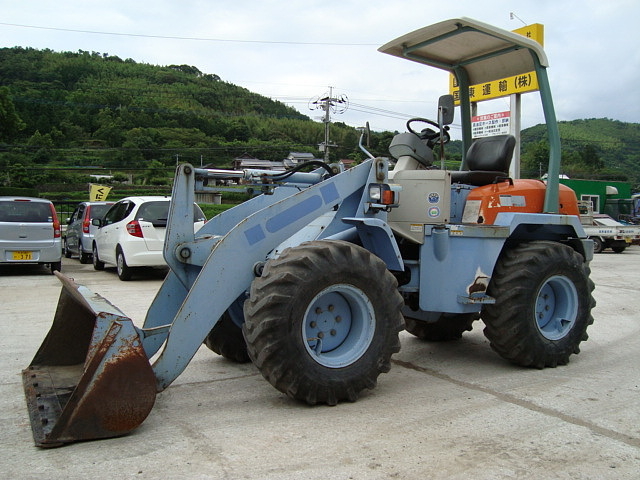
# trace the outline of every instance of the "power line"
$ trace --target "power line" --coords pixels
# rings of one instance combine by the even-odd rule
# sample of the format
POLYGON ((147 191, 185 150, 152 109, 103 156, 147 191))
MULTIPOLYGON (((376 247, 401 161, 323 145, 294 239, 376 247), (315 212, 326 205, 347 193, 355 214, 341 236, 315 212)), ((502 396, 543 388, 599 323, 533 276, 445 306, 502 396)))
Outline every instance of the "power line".
POLYGON ((233 39, 216 38, 194 37, 176 36, 141 34, 113 32, 98 31, 51 27, 0 22, 0 25, 14 27, 66 32, 87 34, 117 36, 130 37, 163 39, 187 41, 219 42, 230 43, 272 44, 297 45, 322 46, 378 46, 378 44, 364 43, 317 42, 257 40, 233 39))

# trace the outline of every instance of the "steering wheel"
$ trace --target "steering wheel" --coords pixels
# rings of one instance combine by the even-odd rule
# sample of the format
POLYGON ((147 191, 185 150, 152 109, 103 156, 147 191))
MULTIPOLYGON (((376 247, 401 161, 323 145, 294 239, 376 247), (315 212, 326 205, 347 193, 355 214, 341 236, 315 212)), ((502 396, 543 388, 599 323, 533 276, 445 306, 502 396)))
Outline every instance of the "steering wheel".
MULTIPOLYGON (((437 122, 429 119, 418 117, 407 120, 406 127, 408 131, 416 135, 423 140, 427 140, 430 147, 433 148, 433 144, 438 143, 440 136, 440 127, 437 122), (424 129, 419 132, 415 131, 411 124, 415 123, 425 123, 434 127, 438 130, 434 131, 430 129, 424 129)), ((448 132, 449 128, 446 125, 442 130, 444 144, 450 141, 450 136, 448 132)))

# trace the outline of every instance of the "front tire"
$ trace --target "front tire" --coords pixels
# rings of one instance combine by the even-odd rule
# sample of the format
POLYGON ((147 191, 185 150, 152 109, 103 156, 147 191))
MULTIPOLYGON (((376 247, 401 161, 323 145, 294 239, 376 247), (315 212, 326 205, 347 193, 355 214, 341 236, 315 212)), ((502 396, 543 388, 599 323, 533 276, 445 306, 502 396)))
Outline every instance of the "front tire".
POLYGON ((100 261, 98 254, 97 246, 94 244, 92 249, 93 253, 92 257, 92 261, 94 269, 99 271, 104 270, 105 266, 104 262, 100 261))
POLYGON ((589 279, 590 270, 583 257, 567 245, 546 241, 537 241, 523 244, 504 252, 496 265, 487 293, 496 299, 495 305, 486 305, 483 309, 482 318, 486 326, 484 332, 494 350, 504 358, 516 364, 535 368, 554 367, 568 363, 570 355, 580 353, 579 344, 588 338, 586 330, 593 321, 590 310, 596 305, 593 297, 594 283, 589 279))
POLYGON ((65 238, 63 246, 64 257, 68 259, 72 257, 72 252, 70 251, 68 247, 66 238, 65 238))
POLYGON ((398 292, 396 279, 387 269, 385 263, 364 248, 343 241, 312 241, 285 250, 279 258, 270 260, 266 263, 262 276, 254 280, 249 299, 244 306, 245 320, 243 328, 249 355, 262 374, 275 388, 291 397, 311 404, 322 403, 333 405, 342 400, 355 401, 362 389, 375 387, 379 374, 390 370, 390 357, 400 349, 399 333, 404 327, 401 313, 402 297, 398 292))
POLYGON ((247 351, 247 346, 242 332, 242 328, 235 324, 228 312, 225 312, 207 336, 204 342, 207 347, 214 352, 235 363, 245 363, 251 361, 247 351))
POLYGON ((86 253, 83 248, 83 246, 80 242, 79 247, 79 260, 81 264, 87 264, 91 262, 92 255, 90 253, 86 253))

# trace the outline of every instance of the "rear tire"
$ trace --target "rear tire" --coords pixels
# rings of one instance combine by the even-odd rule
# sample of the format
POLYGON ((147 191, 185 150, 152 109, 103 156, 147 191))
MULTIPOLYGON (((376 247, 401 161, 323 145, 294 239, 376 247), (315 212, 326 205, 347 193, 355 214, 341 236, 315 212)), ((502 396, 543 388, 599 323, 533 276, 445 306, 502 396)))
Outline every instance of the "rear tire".
POLYGON ((132 268, 127 265, 126 260, 124 254, 119 247, 116 253, 116 268, 118 276, 121 281, 129 281, 132 277, 132 268))
POLYGON ((589 279, 590 270, 583 257, 568 246, 543 240, 523 244, 504 252, 496 265, 487 293, 496 299, 496 304, 483 307, 482 318, 486 326, 484 332, 494 350, 504 358, 519 365, 539 368, 554 367, 568 363, 570 355, 580 353, 579 344, 588 338, 586 330, 593 321, 590 310, 596 305, 593 297, 594 283, 589 279))
POLYGON ((50 265, 50 268, 51 274, 54 274, 54 271, 56 271, 60 272, 62 268, 62 262, 60 261, 56 262, 52 262, 50 265))
POLYGON ((593 248, 594 253, 600 253, 604 250, 604 246, 602 241, 599 237, 595 237, 590 238, 593 240, 594 244, 594 250, 593 248))
POLYGON ((616 247, 612 247, 613 252, 616 253, 621 253, 625 251, 626 247, 620 246, 616 247))
POLYGON ((104 262, 100 261, 98 254, 97 246, 94 244, 92 249, 93 253, 92 257, 92 261, 94 269, 99 271, 104 270, 105 266, 104 262))
POLYGON ((252 282, 250 298, 244 306, 245 320, 243 328, 249 355, 262 374, 275 388, 291 397, 311 404, 322 403, 333 405, 342 400, 355 401, 362 389, 375 387, 379 374, 390 370, 390 357, 400 349, 399 333, 404 327, 401 313, 402 297, 398 292, 396 279, 387 269, 385 263, 364 248, 343 241, 314 241, 284 250, 280 257, 267 261, 262 276, 252 282))
POLYGON ((405 330, 409 333, 423 340, 437 342, 457 340, 461 338, 464 332, 472 330, 472 324, 478 317, 478 313, 456 314, 441 313, 438 319, 434 322, 427 322, 412 318, 405 315, 405 330))

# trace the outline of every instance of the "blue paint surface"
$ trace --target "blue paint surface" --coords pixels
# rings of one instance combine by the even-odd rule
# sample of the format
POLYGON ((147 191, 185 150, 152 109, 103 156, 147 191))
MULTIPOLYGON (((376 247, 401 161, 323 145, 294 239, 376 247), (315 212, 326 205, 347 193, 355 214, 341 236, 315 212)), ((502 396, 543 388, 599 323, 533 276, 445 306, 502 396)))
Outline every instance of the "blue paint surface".
POLYGON ((320 191, 323 198, 325 205, 339 199, 340 196, 334 183, 331 183, 327 185, 320 188, 320 191))
POLYGON ((265 239, 266 237, 261 225, 255 225, 244 232, 246 238, 249 243, 249 245, 253 245, 265 239))
POLYGON ((289 208, 269 219, 266 223, 266 230, 270 233, 274 233, 302 218, 321 207, 323 203, 322 198, 318 195, 314 195, 289 208))

